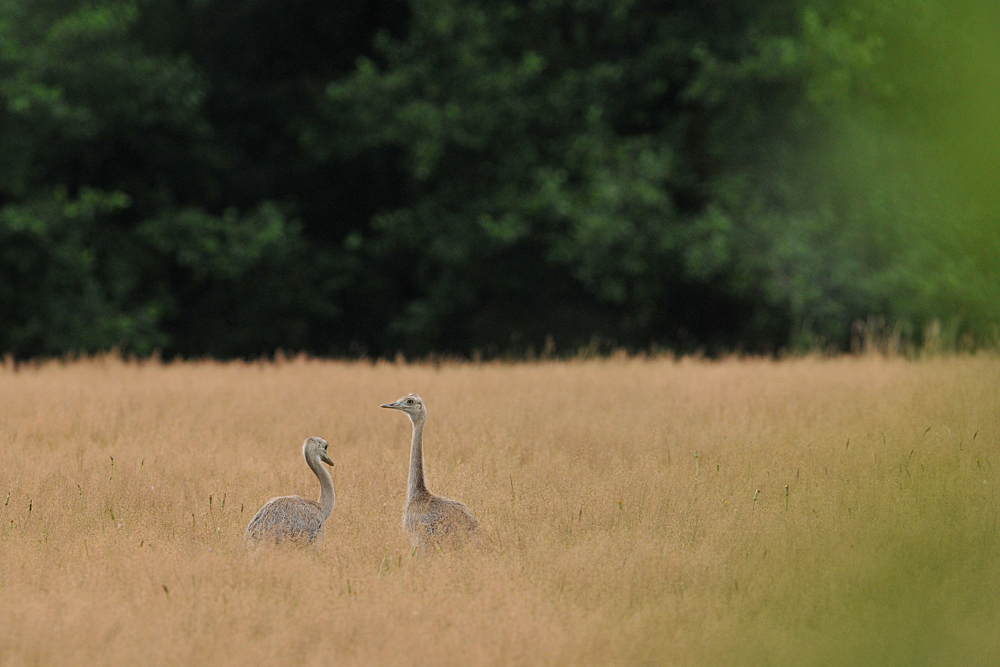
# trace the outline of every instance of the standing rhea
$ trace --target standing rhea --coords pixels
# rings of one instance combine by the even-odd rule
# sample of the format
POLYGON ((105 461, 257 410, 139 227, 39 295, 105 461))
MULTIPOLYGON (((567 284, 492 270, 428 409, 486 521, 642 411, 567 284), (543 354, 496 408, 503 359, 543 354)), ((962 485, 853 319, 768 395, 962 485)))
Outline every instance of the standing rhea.
POLYGON ((401 410, 409 416, 413 428, 411 446, 408 491, 403 517, 403 524, 413 548, 442 545, 461 542, 462 538, 477 532, 478 522, 467 506, 462 503, 434 495, 428 491, 425 484, 422 457, 422 436, 427 413, 423 400, 415 394, 409 394, 393 403, 385 404, 380 407, 401 410))
POLYGON ((322 536, 325 521, 330 515, 335 505, 335 495, 332 477, 329 472, 322 464, 334 465, 328 454, 328 442, 318 437, 310 437, 303 443, 303 454, 307 464, 319 480, 321 489, 319 501, 308 500, 299 496, 284 496, 271 499, 257 513, 249 523, 244 536, 245 541, 250 547, 266 543, 276 544, 286 541, 312 543, 322 536))

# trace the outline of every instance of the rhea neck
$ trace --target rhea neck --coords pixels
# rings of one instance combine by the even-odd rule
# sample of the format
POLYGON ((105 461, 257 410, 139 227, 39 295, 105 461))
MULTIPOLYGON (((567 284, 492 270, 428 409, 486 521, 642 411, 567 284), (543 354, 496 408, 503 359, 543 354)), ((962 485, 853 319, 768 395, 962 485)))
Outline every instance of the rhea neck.
POLYGON ((305 457, 308 465, 316 475, 319 480, 321 489, 319 500, 324 521, 330 516, 335 504, 335 492, 332 478, 327 468, 320 460, 317 452, 313 452, 312 454, 305 457))
POLYGON ((424 424, 426 419, 426 413, 422 412, 414 415, 409 415, 413 426, 411 446, 410 464, 407 501, 411 502, 416 499, 429 494, 425 484, 422 456, 422 440, 424 424))

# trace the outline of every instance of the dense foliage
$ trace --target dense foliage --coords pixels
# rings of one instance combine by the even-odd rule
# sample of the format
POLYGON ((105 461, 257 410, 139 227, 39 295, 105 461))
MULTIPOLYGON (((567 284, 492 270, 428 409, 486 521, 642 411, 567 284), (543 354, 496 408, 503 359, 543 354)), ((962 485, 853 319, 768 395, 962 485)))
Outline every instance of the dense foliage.
POLYGON ((849 344, 852 322, 878 316, 915 339, 930 321, 942 320, 951 336, 988 342, 1000 320, 1000 212, 996 204, 997 16, 976 2, 941 4, 920 0, 809 0, 642 3, 620 0, 321 2, 310 0, 3 0, 0 4, 0 351, 20 358, 117 349, 136 354, 254 356, 281 349, 326 354, 452 353, 575 350, 584 345, 763 350, 849 344))

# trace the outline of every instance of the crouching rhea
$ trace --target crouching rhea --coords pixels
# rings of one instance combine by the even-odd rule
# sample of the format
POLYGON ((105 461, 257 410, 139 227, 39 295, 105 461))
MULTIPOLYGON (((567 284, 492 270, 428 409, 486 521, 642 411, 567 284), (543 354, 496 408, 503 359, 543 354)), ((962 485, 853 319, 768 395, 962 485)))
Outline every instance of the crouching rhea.
POLYGON ((325 522, 332 512, 335 502, 335 495, 332 477, 323 463, 334 465, 328 454, 328 443, 320 437, 310 437, 304 441, 303 454, 307 464, 320 481, 319 501, 309 500, 296 495, 273 498, 260 509, 250 522, 245 532, 244 539, 248 546, 253 547, 264 544, 278 544, 283 542, 312 543, 322 538, 325 522))

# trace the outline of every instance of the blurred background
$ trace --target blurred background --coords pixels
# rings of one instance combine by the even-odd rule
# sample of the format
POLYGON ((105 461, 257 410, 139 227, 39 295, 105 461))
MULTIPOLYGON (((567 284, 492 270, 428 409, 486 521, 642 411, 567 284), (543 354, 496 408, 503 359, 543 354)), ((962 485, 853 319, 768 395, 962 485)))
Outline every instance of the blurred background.
POLYGON ((676 0, 668 3, 619 0, 337 0, 0 0, 0 354, 24 359, 106 351, 172 357, 266 357, 280 350, 333 356, 570 354, 614 349, 718 353, 847 349, 872 331, 899 345, 997 346, 1000 311, 1000 4, 983 0, 676 0))

